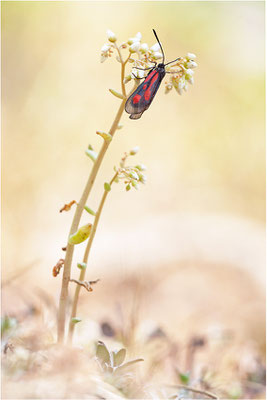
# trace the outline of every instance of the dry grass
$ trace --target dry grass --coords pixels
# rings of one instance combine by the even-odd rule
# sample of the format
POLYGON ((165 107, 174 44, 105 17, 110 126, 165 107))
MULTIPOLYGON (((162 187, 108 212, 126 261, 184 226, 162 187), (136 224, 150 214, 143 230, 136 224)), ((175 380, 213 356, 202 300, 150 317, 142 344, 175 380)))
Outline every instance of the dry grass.
POLYGON ((187 263, 156 268, 153 275, 147 271, 119 276, 105 276, 95 287, 93 293, 83 292, 80 314, 84 317, 83 322, 77 325, 74 347, 55 345, 55 303, 53 297, 46 291, 31 286, 31 293, 19 291, 19 281, 5 288, 4 297, 9 299, 9 307, 5 307, 6 314, 13 315, 17 322, 15 327, 6 330, 3 336, 3 398, 47 398, 109 398, 210 398, 209 392, 221 398, 264 398, 264 322, 263 296, 256 285, 245 273, 226 266, 187 263), (100 338, 110 350, 127 348, 126 360, 141 357, 145 360, 118 374, 103 372, 95 356, 97 342, 100 338), (189 386, 197 392, 183 389, 181 385, 189 386), (199 395, 198 390, 208 392, 199 395), (16 313, 13 306, 18 304, 16 313))

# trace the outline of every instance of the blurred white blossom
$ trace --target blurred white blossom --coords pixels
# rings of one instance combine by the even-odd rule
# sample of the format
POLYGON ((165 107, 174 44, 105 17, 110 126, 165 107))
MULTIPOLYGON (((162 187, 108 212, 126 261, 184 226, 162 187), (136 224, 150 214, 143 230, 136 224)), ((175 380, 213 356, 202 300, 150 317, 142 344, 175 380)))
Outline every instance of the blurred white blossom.
POLYGON ((107 30, 107 36, 109 41, 113 43, 114 42, 116 42, 117 38, 115 34, 110 30, 107 30))
MULTIPOLYGON (((117 62, 121 62, 121 54, 124 61, 127 58, 131 69, 126 75, 124 79, 124 85, 133 79, 145 78, 149 72, 149 69, 155 68, 155 62, 159 63, 163 56, 159 43, 156 43, 151 46, 146 42, 142 42, 142 34, 139 32, 117 46, 117 37, 111 30, 107 30, 107 35, 109 42, 105 44, 101 49, 101 62, 112 56, 115 50, 117 62), (126 54, 123 53, 128 51, 128 55, 126 54)), ((165 87, 165 93, 169 93, 174 88, 180 95, 184 92, 188 90, 189 84, 194 84, 194 70, 198 65, 196 61, 196 54, 189 52, 184 57, 180 57, 173 63, 166 66, 165 87)))

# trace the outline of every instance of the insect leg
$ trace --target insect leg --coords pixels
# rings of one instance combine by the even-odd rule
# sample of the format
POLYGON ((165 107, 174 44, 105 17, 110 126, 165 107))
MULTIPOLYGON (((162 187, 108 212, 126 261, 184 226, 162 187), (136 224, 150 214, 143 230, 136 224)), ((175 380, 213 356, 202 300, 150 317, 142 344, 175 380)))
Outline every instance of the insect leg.
POLYGON ((133 72, 132 74, 135 78, 136 79, 140 80, 145 78, 143 77, 144 78, 137 77, 133 72))
POLYGON ((154 69, 155 67, 146 68, 144 69, 145 68, 133 67, 133 69, 143 70, 144 71, 154 69))

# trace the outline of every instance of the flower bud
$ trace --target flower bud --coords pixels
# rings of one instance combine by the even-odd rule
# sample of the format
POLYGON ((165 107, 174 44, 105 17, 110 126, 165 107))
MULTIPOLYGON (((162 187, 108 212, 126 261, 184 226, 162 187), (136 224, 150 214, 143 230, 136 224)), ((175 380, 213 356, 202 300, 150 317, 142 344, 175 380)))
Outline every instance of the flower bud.
POLYGON ((185 79, 187 79, 193 76, 194 75, 194 71, 191 69, 186 69, 185 72, 185 79))
POLYGON ((87 268, 87 264, 83 262, 84 263, 77 263, 77 267, 82 270, 85 270, 87 268))
POLYGON ((147 169, 145 165, 143 164, 140 164, 136 165, 136 168, 141 171, 145 171, 147 169))
POLYGON ((147 179, 145 175, 141 173, 137 174, 139 175, 139 181, 144 184, 146 183, 147 179))
POLYGON ((129 175, 132 179, 139 180, 139 176, 138 175, 135 171, 131 171, 129 174, 129 175))
POLYGON ((111 191, 111 187, 109 183, 105 182, 104 185, 105 192, 106 191, 108 192, 111 191))
POLYGON ((192 85, 194 84, 194 79, 195 78, 191 77, 186 80, 192 85))
POLYGON ((124 84, 128 83, 132 78, 131 74, 129 75, 127 75, 124 79, 124 84))
POLYGON ((151 47, 150 48, 151 51, 154 52, 158 52, 160 49, 160 47, 158 43, 155 44, 151 47))
POLYGON ((157 60, 158 59, 162 58, 163 57, 161 52, 154 52, 153 57, 153 58, 157 60))
POLYGON ((142 37, 142 35, 139 31, 135 36, 136 39, 137 37, 138 41, 141 41, 142 37))
POLYGON ((137 182, 136 181, 132 181, 131 184, 137 191, 139 188, 139 186, 137 182))
POLYGON ((131 185, 129 184, 127 184, 126 187, 126 191, 129 191, 131 189, 131 185))
POLYGON ((69 243, 73 245, 81 243, 86 240, 89 236, 91 232, 92 224, 90 223, 79 228, 77 232, 71 235, 70 236, 68 240, 69 243))
POLYGON ((133 68, 131 75, 132 79, 137 78, 135 77, 139 78, 143 78, 145 75, 145 71, 143 70, 141 70, 133 68))
POLYGON ((136 37, 134 37, 129 39, 128 39, 127 43, 130 45, 131 45, 136 42, 137 42, 141 41, 136 37))
POLYGON ((108 40, 113 43, 114 42, 116 42, 117 38, 115 34, 110 30, 107 30, 106 34, 107 33, 108 40))
POLYGON ((108 52, 111 46, 110 44, 104 44, 101 49, 101 52, 105 53, 108 52))
POLYGON ((191 60, 187 62, 185 66, 187 67, 185 68, 195 68, 199 65, 194 61, 191 61, 191 60))
POLYGON ((192 53, 187 53, 186 59, 187 58, 189 60, 194 60, 196 57, 196 55, 192 53))
POLYGON ((129 48, 130 53, 134 53, 138 51, 140 47, 140 42, 136 41, 138 42, 135 42, 132 44, 131 45, 129 48))
POLYGON ((135 147, 131 150, 130 151, 130 155, 134 155, 137 154, 138 150, 139 152, 139 147, 137 146, 135 147))
POLYGON ((147 43, 142 43, 144 44, 141 44, 140 48, 140 52, 143 54, 145 54, 147 51, 148 53, 149 47, 147 43))

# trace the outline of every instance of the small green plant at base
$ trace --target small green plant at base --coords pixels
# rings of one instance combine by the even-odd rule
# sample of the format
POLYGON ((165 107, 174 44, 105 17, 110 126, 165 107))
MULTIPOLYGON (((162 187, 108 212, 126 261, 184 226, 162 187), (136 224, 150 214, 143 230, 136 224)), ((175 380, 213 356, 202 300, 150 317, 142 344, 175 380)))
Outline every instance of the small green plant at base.
POLYGON ((141 361, 145 361, 141 358, 140 358, 124 362, 126 355, 126 349, 122 348, 117 351, 109 351, 104 343, 100 341, 98 341, 96 352, 96 357, 103 371, 113 373, 117 373, 127 369, 129 367, 141 361))

